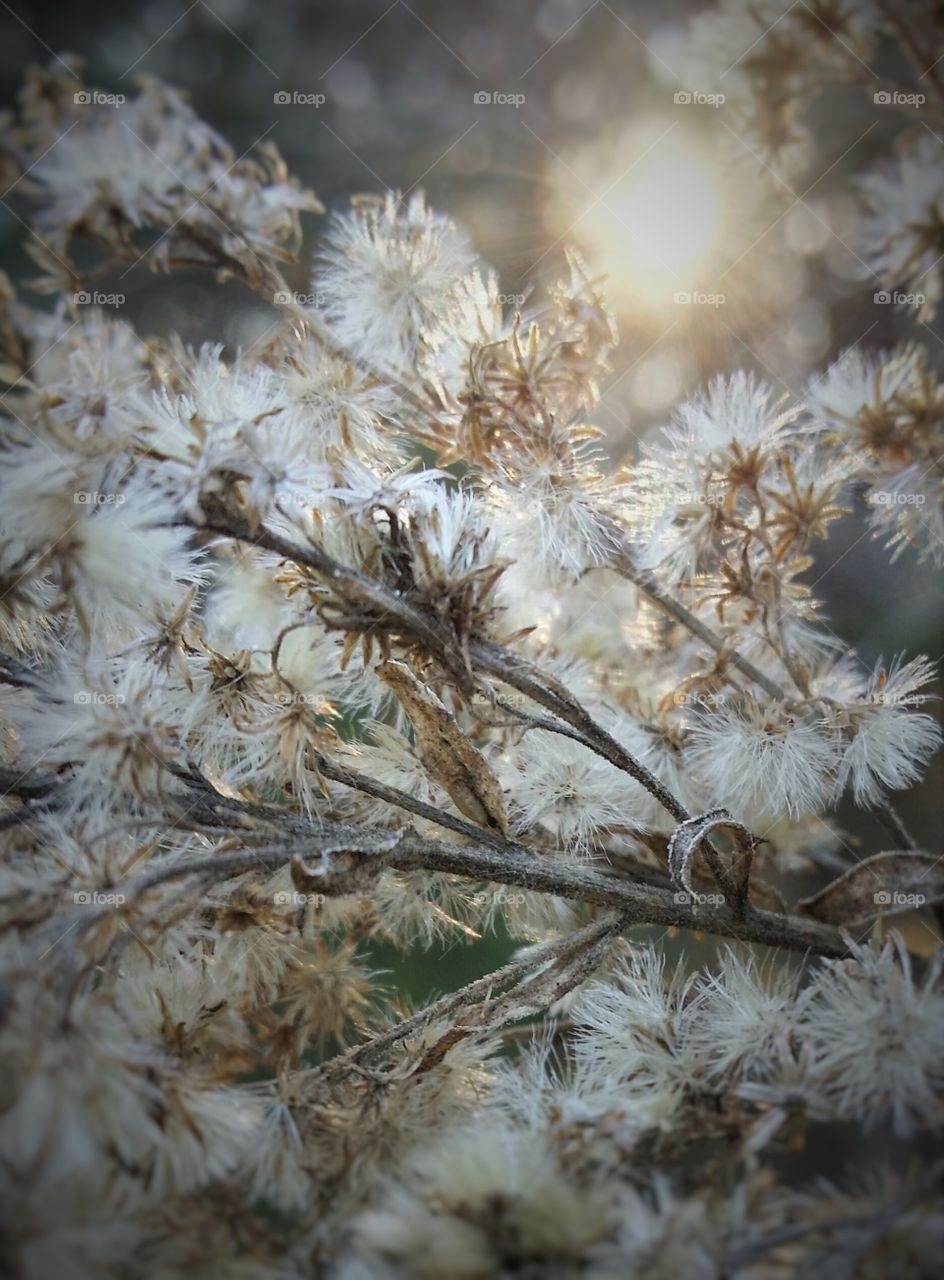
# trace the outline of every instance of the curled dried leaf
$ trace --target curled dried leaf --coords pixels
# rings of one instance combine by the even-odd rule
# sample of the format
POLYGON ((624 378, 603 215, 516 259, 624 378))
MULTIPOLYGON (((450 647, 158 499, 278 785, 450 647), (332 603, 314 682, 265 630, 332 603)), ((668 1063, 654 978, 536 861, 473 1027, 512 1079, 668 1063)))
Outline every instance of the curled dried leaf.
POLYGON ((759 842, 744 825, 736 821, 731 813, 723 808, 716 808, 682 822, 674 830, 667 847, 669 872, 685 889, 692 891, 691 873, 693 860, 702 842, 715 830, 724 830, 730 835, 735 847, 735 855, 730 869, 733 874, 733 882, 740 898, 746 900, 754 853, 759 842))
POLYGON ((290 871, 293 883, 298 890, 305 892, 321 887, 323 891, 330 878, 343 868, 354 870, 360 867, 367 868, 368 877, 373 874, 369 855, 378 855, 393 849, 402 837, 402 831, 366 831, 355 828, 340 828, 313 842, 310 850, 295 855, 291 860, 290 871), (306 862, 305 858, 317 858, 317 862, 306 862))
POLYGON ((414 729, 418 754, 431 777, 445 789, 460 811, 479 825, 507 834, 508 818, 504 796, 500 785, 484 757, 459 728, 454 718, 431 690, 419 680, 405 664, 391 660, 375 668, 378 675, 391 690, 403 707, 414 729))

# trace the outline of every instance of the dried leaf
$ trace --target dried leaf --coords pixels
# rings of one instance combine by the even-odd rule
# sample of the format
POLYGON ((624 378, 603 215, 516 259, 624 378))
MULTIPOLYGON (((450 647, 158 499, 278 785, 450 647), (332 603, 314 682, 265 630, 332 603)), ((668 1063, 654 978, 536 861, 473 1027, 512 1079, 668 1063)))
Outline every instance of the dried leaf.
POLYGON ((375 668, 376 673, 393 692, 403 707, 414 729, 418 754, 431 777, 445 789, 457 807, 464 815, 480 825, 498 830, 503 835, 507 833, 508 815, 501 786, 482 754, 460 730, 454 718, 435 695, 402 663, 390 660, 375 668))
POLYGON ((674 830, 667 846, 668 865, 671 875, 688 891, 693 892, 691 877, 692 863, 701 843, 714 830, 723 829, 731 835, 736 851, 732 869, 736 874, 736 882, 739 892, 746 897, 753 858, 758 842, 748 828, 734 819, 730 812, 723 808, 717 808, 682 822, 674 830))
POLYGON ((798 903, 797 910, 825 923, 841 925, 867 919, 875 916, 912 910, 944 900, 944 866, 939 858, 929 853, 913 851, 890 851, 880 853, 861 861, 815 895, 798 903))

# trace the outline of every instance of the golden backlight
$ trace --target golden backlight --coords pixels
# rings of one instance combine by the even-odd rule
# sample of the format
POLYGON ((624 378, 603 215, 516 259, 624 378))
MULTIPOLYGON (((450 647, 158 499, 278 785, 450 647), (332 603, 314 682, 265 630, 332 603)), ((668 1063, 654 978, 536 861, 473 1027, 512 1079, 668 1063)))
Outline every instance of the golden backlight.
POLYGON ((573 235, 581 241, 593 266, 608 277, 608 296, 618 311, 670 307, 678 293, 706 287, 705 269, 720 228, 721 210, 717 180, 710 166, 692 143, 674 137, 674 128, 651 137, 637 138, 609 153, 609 173, 601 173, 598 154, 587 158, 587 173, 594 171, 593 195, 573 180, 584 166, 578 161, 562 180, 572 199, 573 235))

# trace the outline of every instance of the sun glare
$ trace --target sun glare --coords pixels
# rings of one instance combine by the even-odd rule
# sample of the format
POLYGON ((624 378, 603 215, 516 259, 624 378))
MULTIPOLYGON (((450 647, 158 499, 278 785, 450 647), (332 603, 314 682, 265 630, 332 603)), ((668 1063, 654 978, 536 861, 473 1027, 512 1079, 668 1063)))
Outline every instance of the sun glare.
POLYGON ((620 149, 611 159, 611 176, 600 178, 598 168, 593 197, 583 188, 573 198, 583 201, 583 211, 575 210, 574 234, 581 240, 596 268, 607 275, 610 295, 620 309, 656 308, 673 303, 676 294, 705 284, 703 277, 710 252, 717 240, 721 214, 718 186, 710 165, 692 143, 657 137, 656 141, 620 149), (630 158, 633 149, 640 153, 634 164, 630 158))

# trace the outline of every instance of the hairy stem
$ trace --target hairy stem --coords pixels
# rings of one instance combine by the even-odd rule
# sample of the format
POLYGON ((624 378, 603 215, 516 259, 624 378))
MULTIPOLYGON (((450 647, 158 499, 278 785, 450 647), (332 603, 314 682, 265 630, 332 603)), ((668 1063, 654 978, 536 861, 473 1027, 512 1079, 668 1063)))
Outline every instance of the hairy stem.
POLYGON ((593 948, 631 923, 627 916, 619 912, 611 912, 563 938, 528 948, 524 954, 500 968, 437 1000, 389 1030, 343 1053, 314 1069, 313 1076, 335 1079, 376 1061, 400 1042, 424 1031, 431 1023, 449 1016, 459 1009, 482 1002, 478 1011, 482 1022, 488 1017, 488 1005, 494 1005, 495 993, 530 976, 544 965, 569 961, 583 951, 593 948))
POLYGON ((679 623, 716 653, 723 653, 728 662, 777 701, 785 701, 787 696, 783 688, 737 651, 726 647, 724 639, 711 629, 684 605, 667 592, 650 572, 639 567, 624 543, 611 562, 610 567, 617 573, 633 583, 656 605, 679 623))
MULTIPOLYGON (((514 886, 627 913, 633 924, 693 929, 725 937, 833 957, 845 955, 849 949, 838 930, 811 918, 775 913, 747 906, 742 916, 730 904, 698 904, 691 895, 655 885, 629 882, 554 855, 525 856, 516 851, 501 851, 486 845, 454 844, 426 840, 407 834, 392 846, 359 854, 358 870, 425 870, 514 886)), ((313 828, 309 836, 296 835, 280 843, 193 859, 180 859, 116 886, 129 904, 162 883, 193 875, 214 883, 254 871, 270 876, 295 858, 346 852, 359 843, 349 829, 313 828)), ((363 892, 358 874, 342 871, 318 877, 319 887, 328 896, 363 892)), ((100 912, 85 911, 81 919, 89 924, 100 912)), ((363 839, 377 839, 384 834, 365 829, 363 839)))

